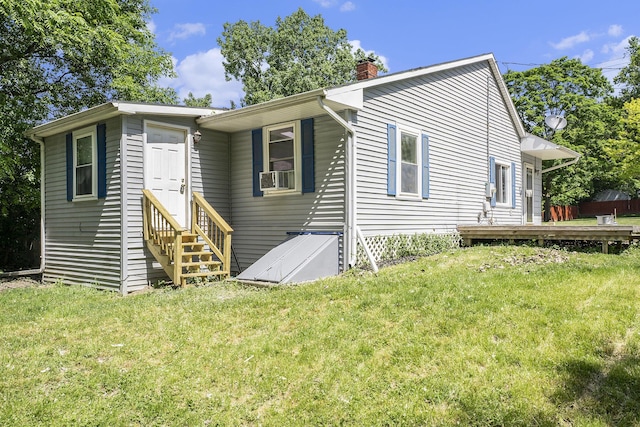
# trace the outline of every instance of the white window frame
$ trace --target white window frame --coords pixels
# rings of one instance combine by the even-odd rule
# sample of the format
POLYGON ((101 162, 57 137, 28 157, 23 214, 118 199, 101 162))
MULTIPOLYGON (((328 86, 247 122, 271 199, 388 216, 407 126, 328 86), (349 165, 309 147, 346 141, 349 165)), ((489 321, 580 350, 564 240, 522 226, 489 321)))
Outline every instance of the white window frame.
POLYGON ((511 163, 502 161, 496 159, 494 167, 495 189, 496 207, 507 207, 511 208, 512 204, 512 181, 511 183, 512 178, 511 163), (506 170, 506 177, 502 183, 502 176, 498 172, 500 168, 506 170), (504 200, 501 201, 499 197, 500 193, 504 195, 504 200), (501 193, 501 183, 504 188, 504 193, 501 193))
POLYGON ((291 127, 293 128, 294 135, 293 139, 294 159, 294 177, 295 186, 291 189, 267 189, 263 190, 265 196, 288 194, 301 194, 302 190, 302 175, 301 130, 301 124, 299 120, 295 121, 282 123, 268 126, 263 128, 263 171, 266 172, 270 171, 269 166, 269 155, 270 141, 269 137, 271 131, 284 128, 291 127))
POLYGON ((97 132, 95 126, 93 126, 73 132, 72 136, 73 142, 73 201, 92 200, 97 199, 98 178, 97 171, 97 132), (79 195, 77 193, 77 170, 78 166, 77 149, 77 141, 88 136, 91 136, 92 157, 91 174, 92 188, 91 193, 79 195))
POLYGON ((413 128, 399 124, 397 124, 396 137, 396 157, 397 161, 396 174, 396 186, 397 190, 396 195, 397 198, 408 199, 422 200, 422 175, 423 171, 422 158, 422 133, 419 129, 413 128), (402 165, 403 161, 402 156, 402 133, 416 137, 417 184, 416 193, 402 192, 402 165))

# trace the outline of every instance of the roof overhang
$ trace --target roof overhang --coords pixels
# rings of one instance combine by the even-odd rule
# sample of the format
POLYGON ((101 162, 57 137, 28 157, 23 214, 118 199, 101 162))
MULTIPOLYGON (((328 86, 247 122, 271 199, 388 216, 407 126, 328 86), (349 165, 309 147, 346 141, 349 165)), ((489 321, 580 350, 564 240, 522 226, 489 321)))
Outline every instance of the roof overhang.
POLYGON ((40 139, 66 132, 86 126, 115 117, 119 115, 127 115, 140 114, 164 116, 177 116, 198 118, 205 115, 209 115, 221 110, 209 108, 189 107, 155 104, 149 104, 126 102, 108 102, 61 118, 35 127, 26 132, 26 136, 35 139, 40 139))
POLYGON ((318 97, 321 97, 322 101, 333 110, 337 112, 349 109, 358 111, 363 105, 363 91, 360 87, 348 90, 326 89, 320 89, 269 101, 235 110, 230 110, 200 118, 196 121, 202 128, 229 132, 235 132, 262 127, 286 121, 295 120, 326 114, 318 101, 318 97))
POLYGON ((580 157, 580 154, 568 148, 556 144, 531 134, 527 134, 525 137, 521 138, 521 152, 543 160, 570 159, 576 159, 580 157))

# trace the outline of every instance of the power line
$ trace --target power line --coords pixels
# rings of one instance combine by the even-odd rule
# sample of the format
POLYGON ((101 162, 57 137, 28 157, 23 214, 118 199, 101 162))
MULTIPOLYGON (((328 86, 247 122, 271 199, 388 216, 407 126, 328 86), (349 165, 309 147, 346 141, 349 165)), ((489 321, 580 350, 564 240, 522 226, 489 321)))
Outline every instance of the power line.
MULTIPOLYGON (((549 65, 547 64, 535 63, 526 63, 510 62, 500 61, 500 64, 505 65, 509 70, 509 65, 513 65, 531 67, 537 67, 545 65, 549 65)), ((624 67, 622 66, 620 67, 594 67, 592 68, 597 68, 603 70, 616 70, 618 71, 623 69, 624 67)), ((605 62, 612 62, 618 60, 622 60, 625 58, 617 58, 605 62)))

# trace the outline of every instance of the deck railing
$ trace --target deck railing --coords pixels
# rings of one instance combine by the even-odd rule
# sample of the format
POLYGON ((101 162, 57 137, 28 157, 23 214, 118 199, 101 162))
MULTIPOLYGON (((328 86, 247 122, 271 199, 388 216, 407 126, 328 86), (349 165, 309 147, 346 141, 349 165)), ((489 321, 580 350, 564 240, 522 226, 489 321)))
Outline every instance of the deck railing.
POLYGON ((185 231, 183 228, 164 207, 153 194, 150 190, 143 189, 143 228, 144 240, 152 243, 159 249, 159 253, 155 254, 156 258, 164 256, 168 257, 167 262, 161 263, 166 272, 172 279, 174 283, 181 284, 182 262, 182 236, 185 231))
POLYGON ((222 263, 222 270, 227 276, 230 274, 231 258, 231 234, 233 230, 228 224, 203 197, 200 193, 194 191, 192 205, 192 232, 197 234, 204 240, 211 250, 222 263))

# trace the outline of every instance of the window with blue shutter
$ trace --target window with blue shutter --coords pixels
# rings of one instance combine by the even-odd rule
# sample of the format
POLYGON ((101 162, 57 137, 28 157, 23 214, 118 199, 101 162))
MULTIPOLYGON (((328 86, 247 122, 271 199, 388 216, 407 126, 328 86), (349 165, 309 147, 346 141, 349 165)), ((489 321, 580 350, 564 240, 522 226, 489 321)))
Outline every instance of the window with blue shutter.
POLYGON ((253 196, 299 193, 310 193, 315 192, 315 155, 314 118, 309 118, 299 121, 279 124, 252 131, 253 171, 253 196))
POLYGON ((66 134, 65 138, 66 160, 66 192, 68 201, 81 200, 87 200, 107 197, 107 168, 106 161, 107 153, 106 124, 100 124, 95 127, 86 128, 66 134))
POLYGON ((497 191, 496 184, 495 157, 491 156, 490 155, 489 162, 489 180, 491 185, 494 190, 490 203, 491 207, 495 207, 496 205, 497 196, 496 195, 497 191))
POLYGON ((73 134, 69 132, 66 136, 66 183, 67 201, 72 201, 74 196, 74 178, 73 180, 74 169, 73 138, 73 134))
POLYGON ((387 194, 393 196, 404 197, 412 199, 427 199, 430 195, 430 152, 428 135, 418 130, 395 124, 387 124, 387 194))
POLYGON ((387 127, 388 159, 387 163, 387 195, 396 195, 396 148, 397 142, 396 133, 397 129, 395 124, 388 124, 387 127))
POLYGON ((429 138, 427 134, 422 134, 422 194, 422 198, 429 198, 430 192, 430 175, 429 152, 429 138))
POLYGON ((511 206, 514 210, 516 207, 516 166, 514 162, 512 162, 511 165, 511 193, 512 197, 511 206))
POLYGON ((253 175, 253 197, 260 197, 264 194, 260 189, 260 174, 263 170, 263 158, 262 135, 262 129, 253 129, 252 132, 252 153, 253 175))
POLYGON ((107 194, 107 178, 106 155, 106 124, 105 123, 97 125, 97 184, 98 198, 106 198, 107 194))
POLYGON ((502 162, 490 155, 489 162, 489 166, 490 182, 495 190, 491 199, 491 206, 508 207, 515 208, 517 200, 516 197, 516 170, 515 163, 502 162))
POLYGON ((302 191, 304 193, 311 193, 315 192, 314 147, 314 121, 312 117, 301 121, 301 141, 302 191))

